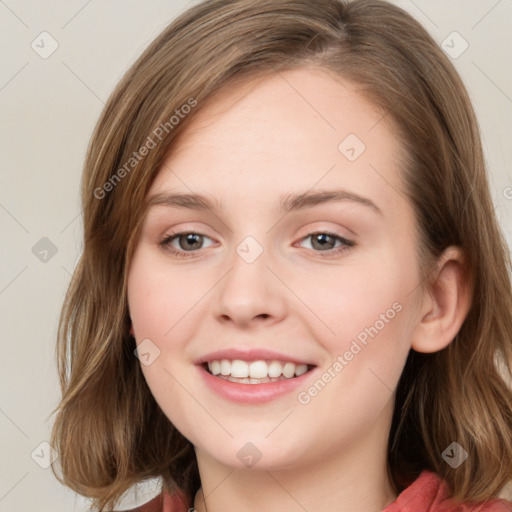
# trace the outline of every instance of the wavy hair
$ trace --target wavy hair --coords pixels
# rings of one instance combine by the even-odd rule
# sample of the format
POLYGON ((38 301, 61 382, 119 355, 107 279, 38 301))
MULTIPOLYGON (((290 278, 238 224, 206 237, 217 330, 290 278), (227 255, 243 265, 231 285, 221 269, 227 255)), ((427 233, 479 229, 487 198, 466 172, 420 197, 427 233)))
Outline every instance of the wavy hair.
POLYGON ((455 500, 482 501, 496 496, 512 476, 512 390, 507 382, 512 366, 512 300, 509 253, 496 220, 488 183, 477 122, 467 92, 452 64, 422 26, 402 9, 380 0, 257 0, 210 0, 199 3, 180 15, 156 38, 129 69, 111 95, 96 126, 87 151, 81 186, 84 232, 83 250, 68 289, 60 317, 56 353, 62 392, 50 441, 59 454, 60 474, 53 470, 60 482, 91 499, 99 512, 112 505, 134 484, 151 477, 161 477, 166 491, 182 490, 191 500, 200 483, 193 446, 171 423, 154 400, 134 354, 135 342, 131 334, 126 289, 127 272, 145 212, 147 191, 180 134, 206 102, 228 84, 312 64, 334 72, 349 82, 391 122, 407 156, 400 170, 406 193, 417 218, 418 256, 428 288, 429 265, 451 244, 463 249, 473 289, 472 306, 456 338, 443 350, 430 355, 411 350, 398 385, 388 447, 388 476, 397 494, 426 468, 445 479, 455 500), (469 458, 454 471, 440 455, 455 440, 469 452, 469 458), (187 111, 176 124, 171 118, 187 111))

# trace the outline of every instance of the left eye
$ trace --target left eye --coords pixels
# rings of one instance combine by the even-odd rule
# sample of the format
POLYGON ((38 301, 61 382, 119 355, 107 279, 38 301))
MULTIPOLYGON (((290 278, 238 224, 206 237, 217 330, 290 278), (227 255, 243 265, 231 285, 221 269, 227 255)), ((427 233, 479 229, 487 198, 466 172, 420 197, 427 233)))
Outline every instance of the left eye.
POLYGON ((303 241, 311 239, 310 248, 316 251, 327 253, 331 253, 338 252, 354 245, 352 241, 338 235, 332 233, 322 232, 316 232, 308 235, 301 240, 303 241), (338 246, 335 245, 339 242, 338 246))

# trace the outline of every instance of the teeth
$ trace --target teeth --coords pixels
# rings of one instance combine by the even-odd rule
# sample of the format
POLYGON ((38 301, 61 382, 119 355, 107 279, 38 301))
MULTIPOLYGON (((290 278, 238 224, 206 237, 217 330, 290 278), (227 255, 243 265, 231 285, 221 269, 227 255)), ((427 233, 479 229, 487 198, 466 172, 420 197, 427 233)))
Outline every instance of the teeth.
POLYGON ((249 369, 249 376, 252 378, 260 379, 268 376, 268 369, 267 364, 263 361, 255 361, 250 364, 249 369))
POLYGON ((238 360, 234 360, 231 364, 231 375, 232 377, 243 378, 247 378, 249 375, 249 365, 244 361, 238 360))
POLYGON ((287 362, 284 367, 283 370, 283 375, 287 378, 291 378, 293 377, 295 373, 295 369, 296 365, 293 363, 287 362))
POLYGON ((306 364, 301 364, 303 365, 297 365, 295 371, 295 375, 298 376, 299 376, 307 372, 308 369, 306 364))
POLYGON ((268 367, 268 376, 271 377, 279 377, 282 373, 282 366, 280 362, 276 361, 272 361, 268 367))
POLYGON ((220 363, 220 372, 221 374, 226 376, 231 374, 231 364, 229 360, 223 359, 220 363))
POLYGON ((213 375, 217 375, 221 373, 221 363, 218 361, 212 361, 209 366, 209 368, 211 372, 213 375))
POLYGON ((296 364, 291 362, 269 361, 260 360, 249 362, 241 360, 232 360, 223 359, 208 362, 208 368, 213 375, 218 375, 235 378, 246 379, 251 383, 259 383, 261 379, 283 377, 287 379, 300 376, 308 371, 308 364, 296 364))

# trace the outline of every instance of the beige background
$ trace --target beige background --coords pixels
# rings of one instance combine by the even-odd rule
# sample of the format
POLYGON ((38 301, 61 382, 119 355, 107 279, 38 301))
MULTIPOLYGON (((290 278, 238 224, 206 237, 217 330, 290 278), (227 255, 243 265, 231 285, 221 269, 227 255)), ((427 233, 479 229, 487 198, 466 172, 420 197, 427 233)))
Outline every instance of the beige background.
MULTIPOLYGON (((48 439, 52 421, 51 410, 58 404, 59 392, 54 355, 55 332, 62 299, 81 248, 81 222, 78 192, 82 162, 93 127, 109 94, 126 69, 173 17, 192 3, 181 0, 122 1, 118 0, 78 0, 68 1, 0 0, 2 62, 0 77, 1 144, 0 229, 2 240, 2 264, 0 268, 1 360, 0 441, 1 445, 0 512, 15 511, 66 512, 86 510, 86 501, 57 483, 50 469, 41 468, 49 457, 48 439), (52 37, 59 47, 45 60, 31 47, 32 41, 40 53, 51 50, 52 37), (50 36, 39 36, 45 30, 50 36)), ((512 45, 512 2, 508 0, 402 0, 395 2, 409 11, 427 28, 439 44, 456 30, 470 46, 453 61, 469 88, 481 125, 496 210, 508 241, 512 247, 512 70, 510 52, 512 45)), ((447 40, 452 52, 461 52, 464 40, 452 35, 447 40)))

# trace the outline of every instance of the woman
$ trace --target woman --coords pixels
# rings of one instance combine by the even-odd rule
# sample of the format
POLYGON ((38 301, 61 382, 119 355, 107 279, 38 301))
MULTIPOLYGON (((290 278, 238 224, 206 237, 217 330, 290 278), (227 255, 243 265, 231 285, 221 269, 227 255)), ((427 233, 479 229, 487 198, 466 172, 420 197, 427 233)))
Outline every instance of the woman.
POLYGON ((510 265, 489 194, 477 124, 466 91, 453 66, 422 27, 402 10, 379 0, 347 2, 214 0, 190 8, 162 32, 129 70, 110 98, 91 141, 83 177, 84 249, 64 306, 59 335, 59 358, 63 394, 51 441, 59 450, 63 483, 94 499, 98 511, 113 506, 125 490, 148 477, 163 477, 163 493, 147 506, 168 512, 193 507, 198 511, 258 508, 384 510, 510 510, 510 502, 495 499, 512 475, 512 393, 505 379, 512 366, 510 265))

